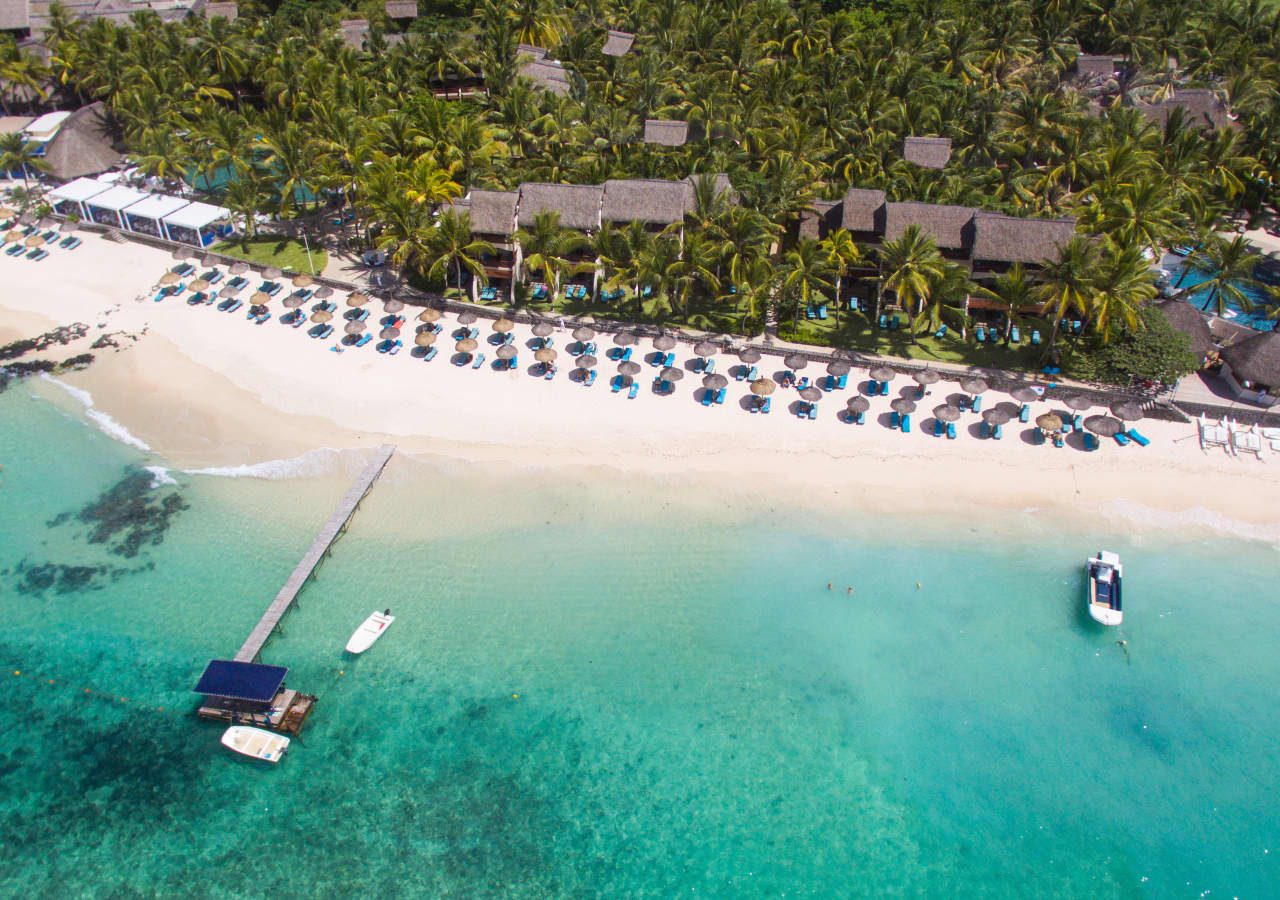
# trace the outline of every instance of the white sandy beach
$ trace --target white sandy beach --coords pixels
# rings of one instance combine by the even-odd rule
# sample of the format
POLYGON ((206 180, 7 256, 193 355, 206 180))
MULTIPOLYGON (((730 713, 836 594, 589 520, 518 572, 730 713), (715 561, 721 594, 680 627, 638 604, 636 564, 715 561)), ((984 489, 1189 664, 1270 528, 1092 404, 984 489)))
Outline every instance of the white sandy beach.
MULTIPOLYGON (((1280 540, 1280 458, 1267 462, 1200 449, 1194 426, 1146 420, 1139 426, 1152 446, 1120 448, 1107 438, 1096 453, 1029 443, 1030 426, 1011 421, 1002 441, 979 440, 977 414, 965 413, 955 442, 932 437, 930 410, 960 389, 952 382, 938 382, 920 404, 909 435, 883 426, 891 398, 914 384, 900 375, 889 396, 875 398, 865 426, 850 426, 837 417, 865 370, 851 372, 848 389, 824 398, 816 422, 787 414, 795 392, 778 389, 770 415, 749 414, 742 406, 747 385, 731 380, 725 405, 706 409, 694 399, 701 378, 689 373, 669 398, 649 392, 654 369, 643 363, 639 398, 611 393, 607 382, 617 368, 601 354, 599 380, 590 389, 569 380, 568 332, 554 335, 562 370, 552 382, 528 374, 534 363, 527 326, 516 329, 521 368, 507 372, 451 366, 453 316, 445 316, 438 357, 428 364, 411 356, 414 308, 407 308, 406 347, 397 357, 377 354, 371 344, 339 354, 330 351, 338 335, 321 342, 276 321, 284 307, 275 299, 272 320, 260 326, 208 306, 189 307, 181 296, 153 303, 156 281, 175 261, 161 250, 88 236, 76 251, 55 250, 41 263, 0 256, 0 342, 29 337, 56 325, 84 322, 90 326, 88 338, 44 353, 59 360, 88 350, 88 344, 104 332, 146 333, 117 352, 102 349, 90 369, 61 376, 65 382, 91 392, 95 405, 149 445, 167 464, 185 468, 234 465, 291 457, 316 448, 360 448, 391 440, 404 452, 521 467, 608 467, 676 483, 696 477, 723 481, 737 491, 859 511, 958 510, 995 507, 1068 508, 1082 514, 1145 514, 1205 522, 1233 520, 1258 537, 1280 540)), ((676 351, 682 365, 693 349, 682 343, 676 351)), ((986 408, 1009 397, 988 392, 986 408)), ((720 372, 737 361, 722 355, 720 372)), ((636 359, 652 350, 642 339, 636 359)), ((1051 406, 1033 403, 1033 417, 1051 406)), ((822 375, 813 364, 804 374, 822 375)))

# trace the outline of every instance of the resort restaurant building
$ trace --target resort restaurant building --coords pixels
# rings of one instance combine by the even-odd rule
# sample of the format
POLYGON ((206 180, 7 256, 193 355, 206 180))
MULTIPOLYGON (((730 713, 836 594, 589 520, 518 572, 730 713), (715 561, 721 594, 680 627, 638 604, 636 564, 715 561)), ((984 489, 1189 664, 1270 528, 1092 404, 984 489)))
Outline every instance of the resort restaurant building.
POLYGON ((148 195, 124 185, 116 185, 86 201, 84 205, 88 215, 88 219, 96 223, 115 228, 128 228, 123 213, 129 207, 147 198, 148 195))
POLYGON ((112 187, 109 183, 87 178, 78 178, 50 191, 47 196, 55 212, 60 215, 86 220, 91 218, 85 205, 87 201, 108 191, 112 187))
POLYGON ((163 218, 188 205, 188 201, 163 194, 151 194, 124 210, 124 219, 128 231, 168 239, 162 225, 163 218))
POLYGON ((170 240, 202 248, 207 247, 217 239, 229 235, 232 230, 229 209, 200 202, 192 202, 171 213, 164 216, 162 220, 163 229, 170 240))

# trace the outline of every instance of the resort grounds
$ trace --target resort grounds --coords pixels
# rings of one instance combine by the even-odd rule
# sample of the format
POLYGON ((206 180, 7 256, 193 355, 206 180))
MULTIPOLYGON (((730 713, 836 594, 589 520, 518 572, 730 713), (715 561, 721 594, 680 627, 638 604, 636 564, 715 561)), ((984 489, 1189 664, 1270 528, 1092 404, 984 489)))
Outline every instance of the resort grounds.
MULTIPOLYGON (((1098 450, 1086 453, 1077 434, 1061 448, 1032 442, 1037 415, 1062 409, 1060 402, 1033 401, 1030 423, 1019 423, 1012 398, 992 390, 982 397, 985 410, 998 404, 1016 413, 1000 441, 980 438, 980 415, 965 411, 953 441, 933 436, 933 408, 962 393, 951 375, 928 387, 907 434, 888 427, 891 400, 915 394, 916 384, 899 374, 887 395, 872 397, 864 426, 846 422, 845 402, 867 383, 867 369, 854 368, 845 389, 823 394, 815 420, 801 419, 790 413, 799 398, 793 389, 777 387, 768 416, 750 412, 749 385, 730 376, 723 405, 702 406, 701 376, 688 371, 669 397, 654 394, 651 340, 641 337, 632 355, 641 365, 637 398, 609 390, 617 366, 606 355, 611 335, 599 333, 599 377, 589 388, 570 378, 573 320, 552 334, 560 371, 548 381, 534 361, 529 325, 514 327, 520 365, 512 371, 495 371, 490 319, 475 322, 486 361, 480 369, 452 364, 456 316, 444 315, 437 356, 428 363, 411 353, 418 307, 405 307, 404 348, 393 357, 375 352, 377 340, 336 353, 347 295, 336 291, 335 334, 323 341, 279 323, 289 284, 268 304, 273 317, 261 326, 245 319, 249 297, 263 278, 251 271, 242 309, 232 313, 186 304, 186 293, 156 303, 157 282, 176 262, 168 252, 132 243, 114 244, 90 233, 74 252, 56 248, 46 260, 0 259, 5 287, 0 296, 0 341, 6 342, 79 321, 90 327, 85 338, 25 358, 61 360, 88 351, 97 357, 87 369, 56 377, 91 394, 95 407, 148 446, 163 464, 185 468, 238 465, 295 457, 317 448, 363 448, 390 441, 405 453, 523 467, 546 467, 605 479, 618 470, 675 483, 699 478, 723 482, 738 492, 793 505, 819 505, 856 513, 942 511, 991 516, 1003 509, 1042 509, 1045 516, 1180 516, 1205 525, 1235 523, 1255 536, 1280 538, 1273 511, 1280 494, 1280 467, 1218 449, 1202 450, 1195 425, 1143 419, 1137 425, 1151 445, 1121 447, 1104 437, 1098 450), (116 348, 88 349, 102 334, 115 334, 116 348)), ((692 342, 682 340, 673 351, 681 368, 695 358, 692 342)), ((757 368, 768 378, 781 373, 782 359, 766 355, 757 368)), ((739 360, 722 350, 716 370, 728 376, 739 360)), ((820 379, 826 370, 813 362, 799 374, 820 379)), ((381 300, 369 303, 371 324, 383 316, 381 300)))

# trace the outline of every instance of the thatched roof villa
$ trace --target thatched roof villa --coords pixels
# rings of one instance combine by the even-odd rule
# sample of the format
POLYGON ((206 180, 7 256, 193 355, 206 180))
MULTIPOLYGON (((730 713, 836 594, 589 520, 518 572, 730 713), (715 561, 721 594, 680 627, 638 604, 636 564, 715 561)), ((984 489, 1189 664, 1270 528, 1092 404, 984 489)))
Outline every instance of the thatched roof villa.
POLYGON ((603 222, 617 223, 642 222, 647 225, 663 227, 684 221, 685 214, 691 210, 693 201, 692 187, 688 182, 653 179, 615 179, 604 182, 600 217, 603 222))
POLYGON ((941 169, 945 167, 951 156, 952 149, 950 138, 940 137, 911 136, 905 139, 903 147, 903 156, 906 161, 924 168, 935 169, 941 169))
POLYGON ((631 33, 610 29, 607 33, 605 42, 601 51, 603 55, 614 57, 620 57, 628 53, 633 45, 636 36, 631 33))
POLYGON ((684 145, 688 138, 689 127, 687 122, 668 120, 645 119, 643 143, 671 147, 678 147, 684 145))

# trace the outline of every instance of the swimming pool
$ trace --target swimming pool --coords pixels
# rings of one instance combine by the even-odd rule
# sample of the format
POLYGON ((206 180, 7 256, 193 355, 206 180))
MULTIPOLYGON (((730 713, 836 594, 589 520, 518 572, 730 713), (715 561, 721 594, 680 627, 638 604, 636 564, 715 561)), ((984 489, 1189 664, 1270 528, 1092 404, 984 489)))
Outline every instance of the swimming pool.
MULTIPOLYGON (((1270 331, 1276 329, 1277 321, 1269 316, 1275 312, 1276 303, 1263 286, 1243 286, 1242 291, 1256 304, 1250 311, 1244 311, 1229 303, 1225 305, 1223 317, 1235 323, 1247 326, 1257 331, 1270 331)), ((1185 259, 1175 255, 1165 256, 1162 267, 1168 274, 1169 288, 1175 292, 1203 283, 1211 277, 1209 273, 1190 271, 1184 275, 1185 259)), ((1211 289, 1192 291, 1185 299, 1198 309, 1205 309, 1206 304, 1210 304, 1209 311, 1215 312, 1216 300, 1211 302, 1211 289)))

